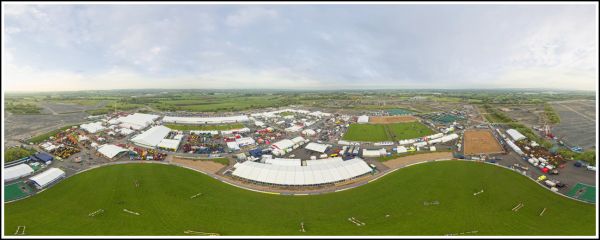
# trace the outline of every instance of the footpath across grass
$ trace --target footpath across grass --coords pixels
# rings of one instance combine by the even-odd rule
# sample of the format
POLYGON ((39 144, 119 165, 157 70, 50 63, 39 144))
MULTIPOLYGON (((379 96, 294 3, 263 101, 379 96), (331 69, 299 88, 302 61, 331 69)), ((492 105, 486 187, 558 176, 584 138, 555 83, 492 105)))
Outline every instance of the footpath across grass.
POLYGON ((240 235, 442 235, 476 231, 475 236, 504 235, 594 235, 596 224, 594 205, 576 201, 556 194, 514 171, 487 164, 464 161, 442 161, 420 164, 398 170, 378 180, 350 190, 319 195, 289 196, 260 193, 238 188, 192 170, 171 165, 134 163, 105 166, 70 177, 36 196, 6 204, 4 215, 6 234, 14 234, 18 226, 26 226, 25 235, 185 235, 185 231, 216 233, 223 236, 240 235), (519 203, 525 204, 518 212, 510 211, 519 203), (347 218, 353 218, 366 224, 358 226, 347 218), (307 232, 300 232, 302 222, 307 232), (543 216, 539 216, 543 208, 547 209, 543 216), (102 209, 100 214, 88 216, 102 209), (483 190, 480 195, 472 195, 483 190))

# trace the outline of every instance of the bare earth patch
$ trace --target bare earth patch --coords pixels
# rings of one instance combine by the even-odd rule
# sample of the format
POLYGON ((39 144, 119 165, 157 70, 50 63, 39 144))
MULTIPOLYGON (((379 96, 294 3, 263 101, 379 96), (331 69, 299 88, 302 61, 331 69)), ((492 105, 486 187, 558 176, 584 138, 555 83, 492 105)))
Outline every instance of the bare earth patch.
POLYGON ((394 123, 413 122, 417 121, 417 118, 416 118, 412 116, 373 116, 369 118, 369 123, 388 124, 394 123))
POLYGON ((437 152, 433 153, 428 153, 412 155, 398 158, 391 160, 386 161, 382 163, 391 169, 400 168, 398 167, 403 167, 410 164, 417 163, 430 160, 435 160, 452 159, 453 157, 452 152, 437 152))
POLYGON ((487 130, 470 130, 464 132, 464 154, 467 155, 485 154, 502 153, 503 149, 491 132, 487 130))
POLYGON ((204 172, 210 173, 214 174, 224 167, 226 166, 212 161, 202 160, 193 160, 181 158, 173 157, 171 161, 172 163, 176 163, 194 169, 204 172))

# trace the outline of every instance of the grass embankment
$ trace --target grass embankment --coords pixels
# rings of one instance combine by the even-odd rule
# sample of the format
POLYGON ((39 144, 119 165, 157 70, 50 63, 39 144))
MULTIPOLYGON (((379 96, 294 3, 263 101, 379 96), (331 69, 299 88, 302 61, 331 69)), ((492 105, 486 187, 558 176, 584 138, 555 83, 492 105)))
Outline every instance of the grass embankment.
POLYGON ((78 174, 35 196, 5 205, 4 221, 7 234, 13 234, 19 226, 26 226, 26 235, 183 235, 186 230, 232 235, 442 235, 472 231, 478 236, 501 235, 594 235, 596 224, 594 205, 579 202, 555 194, 518 173, 492 165, 462 161, 443 161, 415 165, 401 169, 378 180, 354 189, 321 195, 289 196, 259 193, 235 187, 189 169, 159 164, 122 164, 103 167, 78 174), (351 216, 366 224, 360 227, 350 221, 351 216), (510 210, 520 202, 525 206, 516 212, 510 210), (105 210, 92 218, 89 214, 100 209, 105 210), (307 232, 299 232, 301 221, 307 232), (538 216, 544 207, 548 209, 543 216, 538 216), (136 215, 124 211, 123 208, 140 214, 136 215), (426 205, 436 200, 438 205, 426 205), (486 190, 477 196, 472 193, 486 190))
POLYGON ((20 147, 19 146, 15 147, 12 147, 5 149, 4 154, 4 163, 9 163, 23 158, 32 155, 36 153, 37 152, 33 149, 20 147))
POLYGON ((553 107, 550 104, 546 103, 544 105, 544 113, 545 117, 551 125, 552 124, 558 124, 560 123, 560 119, 559 115, 555 112, 553 107))
POLYGON ((237 123, 239 124, 212 125, 195 125, 173 124, 165 124, 165 126, 171 129, 176 130, 186 131, 195 130, 207 130, 205 131, 214 130, 224 130, 239 129, 244 128, 243 124, 237 123))
POLYGON ((74 126, 79 126, 77 125, 68 125, 51 131, 43 134, 38 135, 27 140, 25 141, 28 143, 32 143, 37 144, 49 139, 52 135, 53 136, 62 131, 64 131, 74 126))

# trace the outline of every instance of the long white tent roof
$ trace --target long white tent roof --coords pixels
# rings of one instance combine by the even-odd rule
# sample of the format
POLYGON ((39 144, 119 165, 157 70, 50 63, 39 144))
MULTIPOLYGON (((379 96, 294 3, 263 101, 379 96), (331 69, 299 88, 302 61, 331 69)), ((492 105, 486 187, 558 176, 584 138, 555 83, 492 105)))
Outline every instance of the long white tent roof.
POLYGON ((510 129, 506 130, 506 133, 510 135, 510 136, 514 141, 518 141, 524 139, 526 139, 526 137, 518 131, 514 129, 510 129))
POLYGON ((181 139, 162 139, 158 144, 157 146, 163 148, 170 149, 174 149, 176 150, 178 148, 181 141, 181 139))
POLYGON ((316 143, 314 142, 310 142, 312 143, 308 143, 305 147, 306 149, 322 153, 325 153, 326 149, 330 146, 323 144, 316 143))
POLYGON ((284 139, 272 144, 271 147, 277 149, 283 150, 284 149, 290 148, 295 144, 292 140, 288 139, 284 139))
POLYGON ((132 128, 138 130, 142 129, 146 127, 152 123, 154 121, 160 117, 159 115, 147 114, 139 113, 135 113, 130 115, 123 117, 118 118, 117 121, 122 124, 120 124, 121 127, 130 128, 132 128))
POLYGON ((113 158, 120 153, 128 151, 128 149, 120 147, 116 145, 110 144, 104 144, 98 148, 98 152, 107 157, 112 159, 113 158))
POLYGON ((192 124, 209 124, 222 123, 226 123, 245 122, 251 120, 245 115, 241 115, 237 116, 217 117, 176 117, 166 116, 163 118, 163 122, 171 123, 192 124))
POLYGON ((158 145, 161 141, 161 140, 165 138, 171 130, 167 127, 160 125, 151 128, 144 132, 135 136, 135 137, 130 140, 134 142, 135 143, 144 146, 150 147, 154 147, 158 145))
POLYGON ((10 181, 16 179, 32 174, 34 171, 29 165, 25 164, 20 164, 12 167, 4 168, 4 181, 10 181))
POLYGON ((56 168, 51 168, 41 173, 30 178, 31 181, 33 181, 39 185, 39 186, 44 187, 51 183, 57 179, 65 175, 65 172, 60 169, 56 168))
POLYGON ((340 157, 335 157, 331 158, 328 158, 316 160, 307 160, 305 161, 307 166, 318 165, 324 164, 339 163, 343 162, 343 159, 340 157))
POLYGON ((281 166, 268 164, 264 164, 250 161, 238 164, 232 174, 238 177, 259 182, 280 185, 313 185, 331 183, 353 178, 373 171, 363 160, 359 158, 349 160, 340 162, 334 162, 316 165, 302 166, 281 166))

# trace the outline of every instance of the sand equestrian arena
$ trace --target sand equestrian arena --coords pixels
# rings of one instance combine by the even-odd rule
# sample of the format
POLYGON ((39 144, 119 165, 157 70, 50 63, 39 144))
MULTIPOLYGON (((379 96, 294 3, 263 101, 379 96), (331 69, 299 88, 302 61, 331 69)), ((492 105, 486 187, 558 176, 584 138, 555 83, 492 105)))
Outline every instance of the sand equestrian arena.
POLYGON ((395 123, 414 122, 418 119, 412 116, 373 116, 369 118, 369 123, 386 124, 391 123, 395 123))
POLYGON ((503 149, 491 132, 492 131, 486 130, 469 130, 464 132, 464 154, 468 155, 487 154, 502 153, 503 149))

